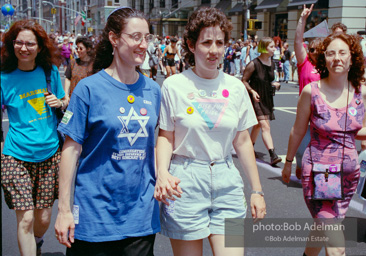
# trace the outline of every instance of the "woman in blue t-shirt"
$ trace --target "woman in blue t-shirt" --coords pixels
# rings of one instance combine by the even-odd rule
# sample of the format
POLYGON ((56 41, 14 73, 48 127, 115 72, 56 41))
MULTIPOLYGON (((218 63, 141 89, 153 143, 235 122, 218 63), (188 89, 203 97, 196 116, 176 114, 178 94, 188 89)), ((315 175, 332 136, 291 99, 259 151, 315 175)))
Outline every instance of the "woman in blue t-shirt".
POLYGON ((18 242, 21 255, 39 255, 43 241, 43 236, 47 230, 51 220, 52 208, 54 201, 58 195, 58 164, 60 159, 59 142, 57 131, 57 119, 55 113, 55 108, 65 109, 67 102, 56 65, 58 59, 54 55, 55 49, 42 26, 31 20, 22 20, 14 23, 4 37, 4 45, 1 52, 1 104, 6 107, 9 119, 9 130, 7 134, 1 161, 2 168, 1 175, 1 182, 4 192, 5 200, 9 208, 16 211, 18 242), (46 80, 46 70, 50 71, 52 95, 49 91, 46 80))
POLYGON ((159 212, 158 202, 153 198, 155 179, 154 149, 155 143, 154 133, 160 109, 160 85, 138 72, 136 68, 145 61, 148 44, 154 37, 149 33, 148 23, 141 12, 128 7, 122 7, 113 11, 109 16, 98 45, 93 70, 94 74, 80 81, 73 92, 69 106, 59 128, 66 136, 60 167, 60 188, 59 211, 55 226, 56 236, 60 243, 68 246, 67 255, 153 255, 153 246, 156 233, 160 231, 159 212), (73 205, 70 205, 71 186, 76 167, 77 165, 73 205))

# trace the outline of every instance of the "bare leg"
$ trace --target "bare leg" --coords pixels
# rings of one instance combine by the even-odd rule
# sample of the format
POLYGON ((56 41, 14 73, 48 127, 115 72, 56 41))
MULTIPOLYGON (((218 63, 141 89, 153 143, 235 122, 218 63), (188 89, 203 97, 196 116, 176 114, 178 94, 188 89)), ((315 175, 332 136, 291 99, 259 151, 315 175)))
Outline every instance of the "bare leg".
POLYGON ((270 127, 269 120, 259 120, 259 124, 261 128, 262 132, 262 138, 265 145, 267 149, 274 149, 273 142, 270 131, 270 127))
POLYGON ((16 210, 17 226, 18 248, 19 246, 20 254, 23 256, 35 256, 36 254, 36 245, 34 237, 33 229, 34 221, 34 211, 32 210, 16 210))
POLYGON ((173 252, 174 256, 202 256, 203 247, 202 240, 203 239, 198 240, 186 241, 184 240, 170 239, 173 252))
POLYGON ((226 255, 235 256, 243 256, 244 254, 244 248, 238 247, 225 247, 225 236, 223 235, 210 235, 209 238, 209 240, 213 253, 214 256, 228 256, 226 255))
POLYGON ((171 67, 167 65, 166 68, 166 73, 167 71, 166 77, 168 78, 171 74, 171 67))
POLYGON ((253 144, 255 143, 260 131, 260 125, 258 124, 254 126, 253 125, 251 132, 251 139, 253 144))
POLYGON ((173 66, 171 68, 172 75, 176 74, 176 68, 177 67, 173 66))
POLYGON ((38 209, 34 210, 34 229, 33 227, 34 232, 34 236, 38 237, 42 237, 46 232, 47 231, 51 221, 52 209, 53 208, 47 208, 43 209, 38 209))

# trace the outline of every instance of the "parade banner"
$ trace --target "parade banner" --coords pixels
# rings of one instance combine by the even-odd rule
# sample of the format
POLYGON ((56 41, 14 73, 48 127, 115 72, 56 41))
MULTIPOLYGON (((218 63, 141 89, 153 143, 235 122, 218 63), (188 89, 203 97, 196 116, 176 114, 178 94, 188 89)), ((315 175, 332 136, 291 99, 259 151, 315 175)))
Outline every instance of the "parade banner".
POLYGON ((305 32, 303 37, 306 38, 323 38, 328 36, 329 35, 329 31, 327 21, 325 20, 319 24, 306 32, 305 32))

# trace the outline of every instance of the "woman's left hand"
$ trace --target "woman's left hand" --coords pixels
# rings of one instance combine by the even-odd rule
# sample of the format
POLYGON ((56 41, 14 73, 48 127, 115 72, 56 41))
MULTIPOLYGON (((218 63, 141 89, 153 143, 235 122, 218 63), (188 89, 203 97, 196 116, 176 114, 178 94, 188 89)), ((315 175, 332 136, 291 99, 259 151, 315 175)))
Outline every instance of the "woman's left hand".
POLYGON ((45 92, 44 94, 46 103, 51 107, 60 108, 62 105, 60 100, 58 99, 57 98, 54 94, 50 94, 49 92, 45 92))
POLYGON ((272 82, 272 86, 275 86, 276 90, 279 91, 281 86, 282 85, 278 82, 272 82))
POLYGON ((265 201, 263 196, 258 194, 251 194, 251 201, 250 199, 252 217, 254 220, 254 222, 256 222, 264 218, 266 214, 266 206, 265 201))

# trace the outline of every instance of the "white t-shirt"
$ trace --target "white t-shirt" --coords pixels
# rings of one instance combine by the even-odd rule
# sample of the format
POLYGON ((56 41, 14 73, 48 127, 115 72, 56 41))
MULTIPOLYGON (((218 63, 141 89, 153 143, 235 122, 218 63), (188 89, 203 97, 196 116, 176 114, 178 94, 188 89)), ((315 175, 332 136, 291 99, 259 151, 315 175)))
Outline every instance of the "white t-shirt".
POLYGON ((159 125, 161 129, 175 132, 174 141, 174 149, 173 154, 184 156, 200 160, 211 161, 223 159, 230 154, 232 146, 232 142, 236 135, 237 131, 243 131, 257 124, 257 120, 247 90, 241 81, 236 78, 224 73, 220 70, 218 77, 214 79, 204 79, 198 76, 190 69, 180 74, 172 76, 164 81, 162 87, 162 100, 159 125))

